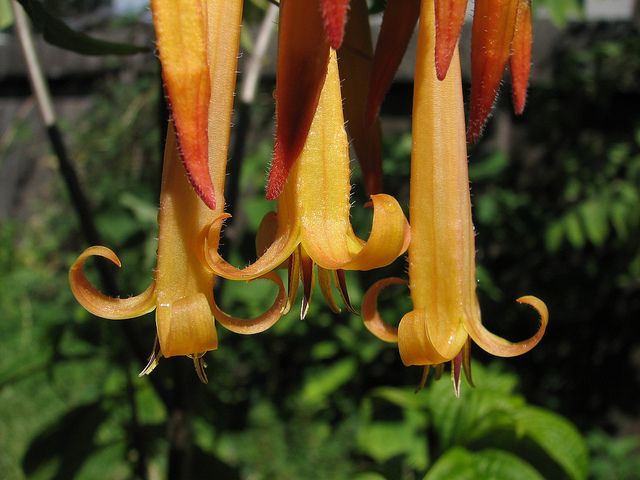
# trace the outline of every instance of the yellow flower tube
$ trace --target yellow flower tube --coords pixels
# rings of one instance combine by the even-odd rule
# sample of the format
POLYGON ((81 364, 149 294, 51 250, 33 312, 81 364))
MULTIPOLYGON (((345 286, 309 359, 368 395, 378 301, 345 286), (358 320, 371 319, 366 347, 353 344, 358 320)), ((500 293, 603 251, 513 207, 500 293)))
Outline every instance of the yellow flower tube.
POLYGON ((72 291, 78 302, 95 315, 110 319, 126 319, 140 316, 156 308, 156 322, 160 352, 165 357, 180 355, 192 355, 199 368, 199 358, 205 352, 217 348, 217 336, 211 311, 213 303, 213 277, 193 253, 202 238, 202 231, 215 215, 194 193, 181 167, 172 125, 168 132, 164 162, 159 217, 158 261, 154 281, 146 291, 138 296, 125 299, 107 297, 95 289, 87 280, 83 271, 84 262, 92 255, 103 256, 120 267, 120 261, 112 251, 105 247, 91 247, 78 257, 70 269, 69 278, 72 291), (187 210, 191 215, 180 215, 187 210))
MULTIPOLYGON (((468 361, 467 341, 469 336, 485 351, 498 356, 520 355, 534 347, 543 336, 548 320, 548 312, 543 302, 534 297, 521 297, 517 302, 529 304, 539 312, 541 323, 538 332, 528 340, 512 343, 491 333, 482 325, 476 293, 474 228, 472 224, 459 53, 456 46, 450 68, 444 80, 438 80, 435 65, 435 21, 433 0, 423 0, 421 7, 413 108, 413 134, 410 193, 411 243, 409 247, 409 281, 413 310, 403 317, 397 330, 397 339, 402 360, 405 365, 435 365, 454 360, 454 386, 459 382, 460 365, 466 366, 468 361)), ((373 285, 363 300, 363 318, 368 329, 385 341, 396 341, 394 329, 383 323, 375 305, 379 291, 388 285, 401 283, 401 279, 387 279, 373 285)))
POLYGON ((310 130, 300 156, 293 166, 282 193, 278 199, 278 209, 275 221, 271 218, 268 225, 270 243, 259 258, 252 264, 242 269, 232 266, 217 254, 217 243, 222 222, 226 216, 222 216, 211 226, 208 245, 205 254, 210 267, 217 275, 231 279, 253 279, 272 271, 288 259, 299 246, 314 263, 323 268, 331 270, 367 270, 390 264, 407 249, 409 235, 409 228, 400 206, 393 197, 382 194, 371 196, 374 210, 371 233, 367 242, 358 238, 353 231, 349 218, 350 206, 349 151, 343 116, 339 77, 335 51, 331 50, 327 76, 310 130))
POLYGON ((108 297, 94 288, 83 274, 83 266, 89 256, 101 256, 120 266, 120 261, 113 251, 105 247, 91 247, 81 254, 71 267, 69 274, 71 289, 77 300, 91 313, 109 319, 125 319, 137 317, 156 309, 157 341, 149 363, 142 373, 151 373, 160 356, 188 355, 193 358, 198 376, 206 382, 202 354, 217 347, 217 336, 214 324, 214 314, 221 324, 234 331, 247 334, 260 332, 278 320, 286 304, 286 292, 280 278, 273 273, 264 276, 278 285, 279 291, 275 302, 265 313, 252 320, 237 319, 220 310, 212 296, 215 277, 205 264, 202 250, 209 225, 223 214, 224 198, 223 194, 239 40, 242 2, 236 0, 215 4, 202 4, 171 15, 173 4, 160 0, 154 3, 156 23, 162 56, 165 79, 175 117, 177 109, 184 112, 192 110, 197 117, 204 110, 207 114, 207 125, 194 124, 191 119, 181 120, 182 137, 205 138, 206 153, 197 158, 198 166, 204 157, 206 177, 211 177, 214 196, 203 203, 201 190, 195 193, 188 182, 194 180, 192 171, 187 168, 189 180, 182 169, 173 123, 169 127, 165 151, 159 215, 158 255, 154 281, 146 291, 138 296, 124 299, 108 297), (180 65, 198 64, 199 79, 205 71, 208 78, 197 85, 182 85, 180 65), (197 44, 207 50, 175 50, 192 36, 197 44), (191 90, 201 90, 203 84, 210 92, 198 91, 196 96, 191 90), (203 31, 186 32, 192 26, 203 31))

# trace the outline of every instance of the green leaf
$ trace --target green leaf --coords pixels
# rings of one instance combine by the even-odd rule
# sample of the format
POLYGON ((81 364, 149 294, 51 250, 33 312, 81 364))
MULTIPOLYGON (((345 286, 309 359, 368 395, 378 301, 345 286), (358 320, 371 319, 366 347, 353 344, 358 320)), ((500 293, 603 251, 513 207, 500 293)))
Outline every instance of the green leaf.
POLYGON ((490 155, 481 161, 479 162, 472 162, 469 168, 469 176, 472 182, 494 178, 501 174, 508 165, 508 160, 506 156, 499 152, 497 152, 490 155))
POLYGON ((606 212, 602 203, 597 199, 592 199, 580 205, 579 213, 583 221, 588 239, 596 246, 601 246, 607 238, 609 228, 607 220, 606 212))
POLYGON ((585 243, 585 238, 583 233, 583 229, 578 216, 575 212, 569 212, 564 218, 564 222, 563 222, 567 237, 572 246, 579 249, 583 247, 585 243))
POLYGON ((317 407, 324 403, 329 396, 352 378, 355 373, 356 367, 356 361, 352 358, 345 358, 328 367, 308 376, 302 389, 300 396, 300 400, 305 406, 312 407, 317 407))
POLYGON ((84 55, 127 55, 151 51, 148 47, 102 40, 91 37, 83 33, 73 30, 62 21, 47 10, 43 3, 38 0, 18 0, 29 16, 37 29, 42 32, 43 38, 52 45, 84 55))
POLYGON ((514 419, 520 432, 530 438, 539 446, 556 462, 560 465, 571 479, 578 480, 587 478, 588 470, 588 453, 586 445, 576 428, 568 421, 562 417, 551 412, 540 408, 529 406, 514 412, 514 419))
POLYGON ((564 237, 564 224, 560 221, 555 221, 549 225, 546 229, 545 234, 545 241, 548 252, 555 252, 559 249, 562 244, 562 241, 564 237))
POLYGON ((384 462, 396 456, 407 455, 415 468, 422 470, 427 466, 426 449, 426 438, 423 433, 413 429, 405 422, 372 422, 363 426, 359 431, 358 440, 358 445, 363 452, 371 457, 377 462, 384 462))
POLYGON ((9 4, 10 0, 0 0, 0 31, 5 29, 9 27, 13 24, 14 18, 13 20, 13 15, 10 3, 9 4))
POLYGON ((380 474, 376 472, 362 472, 364 473, 360 473, 353 476, 353 480, 386 480, 385 477, 380 474))
POLYGON ((462 448, 455 448, 448 451, 437 461, 426 475, 423 480, 475 480, 479 479, 488 480, 543 480, 542 476, 530 465, 514 455, 504 451, 492 449, 487 449, 476 452, 471 452, 462 448))

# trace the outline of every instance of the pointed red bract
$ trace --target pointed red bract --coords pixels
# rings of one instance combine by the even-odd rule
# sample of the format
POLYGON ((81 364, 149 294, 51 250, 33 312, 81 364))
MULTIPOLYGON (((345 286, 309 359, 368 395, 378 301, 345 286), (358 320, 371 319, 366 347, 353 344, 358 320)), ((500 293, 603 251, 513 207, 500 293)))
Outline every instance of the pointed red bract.
POLYGON ((435 61, 438 80, 443 80, 446 76, 453 54, 454 50, 459 38, 464 22, 467 4, 467 0, 435 0, 436 32, 435 61))
POLYGON ((510 68, 512 83, 512 95, 515 114, 521 115, 525 107, 531 63, 532 29, 531 6, 531 0, 519 0, 510 61, 510 68))
POLYGON ((325 31, 329 43, 332 48, 337 50, 341 47, 344 35, 345 26, 347 19, 347 13, 350 0, 320 0, 325 31))
POLYGON ((388 0, 384 15, 380 32, 376 46, 365 118, 367 125, 371 125, 378 114, 381 103, 392 81, 404 55, 418 19, 420 11, 420 0, 388 0))
POLYGON ((510 55, 518 4, 519 0, 476 0, 472 30, 472 47, 471 54, 472 60, 470 109, 467 136, 468 141, 472 143, 478 139, 495 101, 505 67, 510 55))
POLYGON ((180 154, 190 182, 197 194, 209 208, 214 209, 216 205, 213 186, 208 167, 208 110, 210 91, 209 71, 207 61, 204 18, 200 2, 191 0, 152 0, 153 19, 157 36, 157 44, 162 67, 162 74, 179 144, 180 154))
POLYGON ((298 0, 281 0, 280 7, 279 40, 276 80, 276 140, 273 158, 268 179, 266 195, 267 199, 275 199, 281 193, 291 168, 302 150, 317 107, 321 91, 326 75, 329 56, 329 45, 325 37, 320 10, 298 0))

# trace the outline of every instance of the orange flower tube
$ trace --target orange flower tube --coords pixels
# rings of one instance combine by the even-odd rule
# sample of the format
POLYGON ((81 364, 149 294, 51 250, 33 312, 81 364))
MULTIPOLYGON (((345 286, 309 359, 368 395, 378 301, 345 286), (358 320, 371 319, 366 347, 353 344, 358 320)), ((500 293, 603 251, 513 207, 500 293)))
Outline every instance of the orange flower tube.
MULTIPOLYGON (((522 342, 512 343, 491 333, 482 325, 476 291, 474 230, 472 222, 459 54, 456 46, 449 70, 444 80, 438 80, 434 62, 435 24, 433 0, 422 0, 414 91, 410 200, 411 240, 409 248, 409 281, 413 310, 403 317, 397 330, 397 339, 402 360, 405 365, 434 365, 453 360, 454 385, 458 390, 460 367, 468 364, 468 337, 489 353, 499 356, 513 356, 523 354, 535 346, 543 336, 548 320, 548 313, 543 301, 530 296, 520 298, 517 302, 530 304, 540 314, 540 327, 534 336, 522 342)), ((376 298, 381 288, 402 281, 398 279, 387 279, 375 284, 366 295, 363 304, 363 316, 368 329, 385 341, 395 341, 393 329, 383 324, 375 306, 376 298)))

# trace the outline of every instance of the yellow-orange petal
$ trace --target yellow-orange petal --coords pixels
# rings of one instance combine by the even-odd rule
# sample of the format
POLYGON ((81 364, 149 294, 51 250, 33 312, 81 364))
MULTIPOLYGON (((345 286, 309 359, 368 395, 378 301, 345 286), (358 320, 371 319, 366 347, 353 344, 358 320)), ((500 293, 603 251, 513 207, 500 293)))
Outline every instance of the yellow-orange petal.
POLYGON ((437 322, 438 319, 429 318, 429 312, 415 309, 404 315, 400 322, 398 329, 398 343, 401 360, 405 366, 414 365, 435 365, 452 360, 460 351, 466 339, 466 335, 452 337, 451 342, 442 342, 438 337, 437 342, 433 341, 427 330, 429 322, 437 322))
POLYGON ((93 246, 86 249, 75 261, 69 271, 69 280, 72 292, 77 301, 89 312, 100 317, 117 320, 133 318, 143 315, 153 310, 156 305, 155 281, 142 293, 136 296, 127 298, 116 298, 105 295, 96 289, 85 276, 83 269, 86 260, 93 255, 108 259, 120 268, 121 262, 115 253, 107 247, 99 246, 93 246))
POLYGON ((272 272, 260 278, 269 280, 275 283, 278 287, 278 294, 272 306, 264 313, 252 320, 239 319, 229 315, 220 309, 214 300, 212 311, 216 319, 222 326, 235 333, 247 335, 260 333, 266 330, 275 324, 281 317, 286 306, 287 300, 286 290, 282 281, 276 273, 272 272))
POLYGON ((210 270, 217 275, 232 280, 251 280, 263 276, 280 266, 293 252, 299 243, 299 230, 296 224, 285 223, 284 227, 279 229, 273 242, 259 258, 253 263, 244 268, 238 268, 230 264, 220 256, 217 250, 223 221, 230 216, 224 213, 209 226, 204 245, 204 258, 210 270))
POLYGON ((503 74, 504 69, 511 53, 511 45, 514 33, 517 10, 519 0, 477 0, 475 4, 472 31, 472 70, 471 75, 472 79, 469 118, 467 133, 468 142, 475 142, 480 136, 495 101, 503 74))
POLYGON ((522 114, 525 107, 531 63, 532 29, 531 6, 530 0, 519 0, 510 60, 510 68, 512 83, 512 94, 514 110, 517 115, 522 114))
POLYGON ((361 314, 365 327, 374 335, 385 342, 396 343, 398 340, 398 329, 384 322, 379 312, 377 305, 378 296, 383 289, 392 285, 406 285, 407 281, 403 279, 395 277, 391 277, 377 281, 368 289, 363 298, 361 309, 361 314))
POLYGON ((258 228, 255 241, 256 247, 256 253, 259 257, 266 251, 273 242, 276 237, 278 228, 277 217, 277 213, 272 211, 265 214, 258 228))
POLYGON ((191 355, 216 349, 218 345, 218 340, 210 305, 204 293, 196 293, 182 297, 169 304, 159 304, 156 313, 156 323, 159 342, 162 354, 166 358, 179 355, 191 355))
POLYGON ((278 57, 276 79, 276 140, 273 160, 270 168, 267 187, 267 199, 275 199, 280 195, 292 167, 302 150, 314 116, 326 75, 329 53, 329 45, 325 37, 320 9, 316 5, 296 0, 280 0, 280 12, 278 57))
POLYGON ((438 80, 443 80, 446 76, 450 64, 463 26, 467 4, 467 0, 435 0, 436 32, 435 61, 437 76, 438 80))
POLYGON ((379 119, 366 124, 365 115, 373 61, 373 53, 367 5, 365 0, 352 0, 350 16, 346 29, 343 46, 338 52, 339 69, 341 78, 341 89, 347 130, 351 138, 358 162, 361 168, 364 184, 368 195, 382 193, 382 150, 381 131, 379 119))
POLYGON ((469 335, 477 345, 487 352, 495 356, 506 357, 518 356, 527 352, 537 345, 544 335, 548 322, 549 312, 544 302, 536 297, 532 296, 524 296, 517 299, 517 303, 523 303, 529 305, 537 311, 539 315, 540 325, 537 332, 531 338, 518 342, 511 342, 488 331, 483 325, 479 314, 464 318, 464 326, 469 335))
POLYGON ((371 124, 377 115, 384 96, 389 88, 406 50, 418 20, 420 11, 420 0, 388 0, 385 11, 380 32, 375 50, 371 81, 366 110, 366 123, 371 124))
POLYGON ((216 205, 214 189, 208 166, 208 113, 210 90, 210 82, 206 43, 206 21, 201 1, 195 0, 152 0, 151 5, 163 78, 175 126, 183 162, 193 188, 208 207, 214 209, 216 205))
POLYGON ((206 12, 206 41, 209 72, 210 94, 208 108, 208 156, 209 170, 215 190, 218 213, 224 209, 224 186, 231 128, 238 60, 243 7, 243 0, 225 0, 201 2, 206 12))
POLYGON ((279 222, 287 222, 299 226, 301 246, 318 266, 331 270, 343 269, 366 270, 387 265, 404 252, 409 232, 409 227, 399 204, 392 196, 381 194, 372 196, 374 211, 372 231, 366 244, 355 235, 350 222, 349 213, 350 208, 349 149, 343 122, 342 103, 339 72, 335 53, 332 49, 326 79, 310 131, 301 154, 278 203, 279 222))
POLYGON ((367 270, 387 265, 406 252, 411 239, 410 227, 398 202, 393 197, 383 194, 371 195, 374 213, 371 231, 366 242, 350 262, 341 268, 345 270, 367 270))

